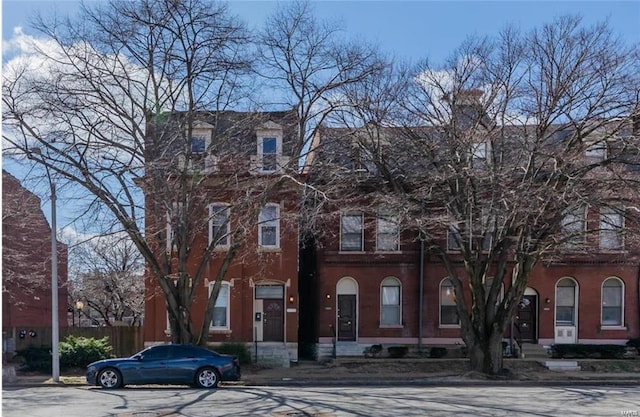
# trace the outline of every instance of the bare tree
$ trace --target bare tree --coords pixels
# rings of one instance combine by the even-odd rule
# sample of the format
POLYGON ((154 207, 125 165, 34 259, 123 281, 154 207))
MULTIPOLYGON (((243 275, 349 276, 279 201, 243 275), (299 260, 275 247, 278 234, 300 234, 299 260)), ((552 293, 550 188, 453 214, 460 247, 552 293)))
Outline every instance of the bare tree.
POLYGON ((276 90, 282 92, 282 100, 296 111, 298 122, 298 136, 297 149, 299 154, 303 155, 317 129, 334 110, 345 105, 342 95, 342 89, 361 82, 384 68, 386 64, 375 47, 353 40, 349 40, 339 25, 319 20, 314 16, 311 3, 307 1, 294 1, 282 5, 266 22, 259 38, 258 49, 261 58, 258 70, 263 77, 272 83, 276 90))
POLYGON ((131 326, 140 326, 144 312, 144 260, 133 242, 124 236, 112 235, 114 236, 97 236, 85 242, 81 242, 71 247, 70 252, 70 274, 72 278, 68 280, 71 308, 75 308, 78 301, 83 302, 83 310, 86 316, 89 311, 97 313, 105 325, 110 326, 127 322, 131 326))
MULTIPOLYGON (((394 214, 405 228, 416 230, 427 251, 438 258, 453 285, 461 335, 469 351, 471 369, 494 375, 502 369, 502 341, 526 288, 533 267, 541 261, 549 261, 568 252, 590 253, 594 249, 585 242, 585 216, 571 216, 589 205, 590 209, 610 210, 625 217, 630 237, 638 222, 637 202, 638 132, 638 50, 616 40, 605 23, 586 28, 577 17, 563 17, 526 35, 507 29, 494 39, 469 39, 442 68, 426 62, 417 67, 407 85, 405 78, 390 74, 368 91, 358 90, 347 96, 352 99, 352 111, 343 118, 348 127, 327 130, 314 163, 319 187, 326 186, 326 196, 337 204, 374 212, 382 206, 394 214), (405 90, 385 86, 409 86, 405 90)), ((637 256, 638 243, 630 238, 619 255, 628 259, 637 256)), ((613 224, 601 226, 619 236, 623 231, 613 224)))
POLYGON ((250 69, 250 61, 244 53, 249 40, 245 27, 229 15, 224 5, 200 0, 171 1, 159 0, 143 0, 134 2, 113 1, 106 5, 83 9, 76 21, 38 21, 36 25, 47 38, 46 44, 37 45, 30 61, 11 62, 3 75, 3 137, 6 151, 27 157, 41 167, 47 167, 56 181, 75 186, 76 195, 88 201, 85 213, 99 233, 125 232, 145 259, 148 273, 166 296, 172 341, 205 344, 214 304, 224 275, 248 229, 248 222, 256 223, 254 212, 270 188, 266 180, 251 190, 238 191, 238 212, 246 213, 232 230, 234 244, 226 253, 213 252, 213 247, 222 236, 213 236, 203 249, 192 242, 208 228, 209 216, 206 203, 227 184, 234 184, 234 190, 242 190, 247 166, 240 166, 223 181, 208 185, 204 171, 215 156, 225 168, 234 167, 228 160, 234 156, 246 157, 245 149, 234 148, 234 134, 264 121, 264 117, 234 117, 227 109, 240 103, 244 97, 243 78, 250 69), (216 285, 209 298, 205 322, 198 328, 191 315, 196 289, 201 287, 210 258, 222 258, 215 276, 216 285), (194 134, 201 133, 204 124, 210 137, 193 141, 194 134), (188 262, 197 264, 195 274, 189 273, 188 262))

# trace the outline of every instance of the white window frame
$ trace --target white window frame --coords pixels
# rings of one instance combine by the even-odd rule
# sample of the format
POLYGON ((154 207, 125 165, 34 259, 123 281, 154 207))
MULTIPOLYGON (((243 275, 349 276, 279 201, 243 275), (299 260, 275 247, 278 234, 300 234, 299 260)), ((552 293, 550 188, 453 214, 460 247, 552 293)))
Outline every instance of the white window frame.
POLYGON ((226 230, 224 236, 224 242, 215 244, 215 248, 224 249, 228 249, 230 246, 230 205, 226 203, 218 202, 209 204, 209 244, 211 243, 214 237, 214 220, 216 216, 217 212, 213 213, 215 208, 223 208, 226 213, 227 219, 224 225, 222 225, 226 230))
POLYGON ((555 296, 556 300, 555 307, 555 318, 554 322, 556 327, 561 326, 566 326, 568 327, 577 326, 577 322, 578 318, 577 316, 578 296, 579 289, 578 284, 573 278, 565 277, 560 279, 556 282, 555 291, 555 296), (558 288, 573 288, 573 305, 568 305, 560 304, 558 294, 558 288), (572 307, 572 322, 570 323, 566 321, 558 321, 558 307, 572 307), (564 281, 570 282, 574 285, 568 286, 560 286, 559 284, 564 281))
MULTIPOLYGON (((214 305, 214 308, 219 307, 220 294, 224 294, 223 291, 226 291, 226 303, 225 307, 226 311, 225 326, 215 326, 213 318, 210 324, 209 330, 214 331, 219 331, 230 330, 230 304, 231 296, 230 298, 231 287, 230 283, 224 280, 221 284, 220 291, 214 305)), ((213 281, 208 283, 208 296, 210 296, 213 290, 214 284, 215 286, 215 281, 213 281)))
POLYGON ((624 216, 620 211, 610 208, 602 208, 600 211, 599 238, 599 245, 601 250, 614 251, 620 251, 624 250, 625 244, 624 235, 625 221, 624 216), (610 242, 612 235, 619 244, 613 246, 610 242), (611 220, 614 215, 620 222, 615 222, 611 220))
POLYGON ((392 215, 387 212, 378 212, 376 220, 376 252, 400 252, 400 233, 399 221, 397 217, 392 215), (381 247, 381 236, 386 236, 393 237, 395 245, 393 248, 381 247), (383 232, 386 223, 386 228, 393 229, 391 232, 383 232))
POLYGON ((623 280, 618 277, 612 276, 604 280, 601 286, 601 329, 626 329, 624 316, 625 308, 625 284, 623 280), (604 311, 605 305, 604 294, 604 290, 606 283, 611 281, 617 281, 620 285, 620 307, 619 305, 620 313, 620 320, 618 324, 604 324, 604 311))
MULTIPOLYGON (((455 295, 453 283, 450 278, 444 278, 440 283, 438 288, 439 298, 438 310, 439 318, 439 327, 444 328, 460 328, 460 318, 458 317, 458 323, 442 323, 442 315, 443 299, 442 294, 443 284, 448 281, 451 283, 450 288, 451 286, 452 297, 456 296, 455 295)), ((446 304, 447 307, 454 306, 456 309, 457 314, 457 307, 454 299, 452 304, 446 304)))
POLYGON ((260 211, 258 218, 258 245, 260 248, 271 249, 275 249, 280 248, 280 205, 275 203, 267 203, 260 211), (267 227, 275 227, 275 245, 267 245, 263 244, 263 229, 267 227), (275 208, 275 219, 264 219, 264 210, 271 207, 275 208))
MULTIPOLYGON (((340 216, 340 252, 353 253, 364 252, 364 216, 362 212, 343 212, 340 216), (343 238, 345 234, 343 225, 343 221, 347 217, 360 217, 360 245, 358 249, 344 248, 343 245, 343 238)), ((355 235, 355 231, 349 234, 355 235)))
POLYGON ((280 169, 279 165, 282 154, 282 134, 276 134, 275 132, 271 132, 268 134, 262 134, 258 136, 257 143, 257 150, 259 173, 275 173, 280 169), (271 169, 266 169, 264 163, 264 159, 266 155, 271 155, 270 153, 266 154, 264 152, 264 144, 266 140, 271 140, 273 139, 276 143, 276 149, 275 154, 273 154, 275 166, 271 169))
POLYGON ((380 289, 380 327, 402 327, 402 285, 399 279, 395 277, 387 277, 381 282, 380 289), (397 288, 398 294, 398 298, 397 303, 391 304, 385 304, 384 289, 386 287, 393 288, 397 288), (393 308, 394 312, 397 308, 398 318, 397 322, 390 323, 386 323, 382 320, 385 316, 384 313, 385 307, 389 308, 393 308))
POLYGON ((457 234, 459 241, 461 237, 460 230, 458 224, 453 224, 453 223, 448 226, 447 232, 447 251, 452 252, 456 252, 461 250, 461 246, 455 239, 457 234))
MULTIPOLYGON (((175 218, 169 210, 167 210, 166 217, 166 249, 167 253, 171 253, 175 250, 177 250, 177 245, 174 245, 173 241, 174 239, 174 234, 173 219, 175 218)), ((176 202, 172 202, 172 208, 173 212, 178 211, 179 216, 181 211, 184 204, 176 202)))
POLYGON ((490 159, 491 153, 491 148, 490 144, 488 140, 483 141, 475 142, 470 145, 469 152, 468 154, 471 162, 471 167, 479 168, 487 166, 490 159))
POLYGON ((599 140, 601 141, 589 142, 587 143, 587 147, 585 151, 585 156, 591 160, 600 162, 604 161, 607 157, 607 144, 605 140, 599 140))
POLYGON ((578 233, 576 237, 571 237, 565 242, 564 246, 568 249, 578 249, 584 246, 585 242, 585 235, 587 224, 587 205, 581 205, 583 206, 576 207, 572 210, 566 212, 561 222, 563 233, 566 235, 570 235, 574 233, 578 233))

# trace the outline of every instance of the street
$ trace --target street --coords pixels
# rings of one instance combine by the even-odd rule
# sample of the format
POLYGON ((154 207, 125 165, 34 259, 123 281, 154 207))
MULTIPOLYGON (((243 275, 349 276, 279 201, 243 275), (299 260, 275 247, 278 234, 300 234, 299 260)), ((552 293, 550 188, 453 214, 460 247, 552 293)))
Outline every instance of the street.
POLYGON ((74 387, 35 387, 2 389, 2 416, 7 417, 49 417, 53 416, 76 417, 117 417, 290 416, 472 416, 640 416, 640 387, 528 387, 524 386, 460 387, 248 387, 241 386, 226 387, 211 391, 174 387, 140 387, 109 391, 87 386, 74 387))

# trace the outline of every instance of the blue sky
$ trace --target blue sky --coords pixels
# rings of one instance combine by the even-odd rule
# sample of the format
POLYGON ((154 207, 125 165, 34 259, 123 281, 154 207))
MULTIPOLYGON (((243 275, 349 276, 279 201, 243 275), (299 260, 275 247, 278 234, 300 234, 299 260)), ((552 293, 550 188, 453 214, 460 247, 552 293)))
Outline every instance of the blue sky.
MULTIPOLYGON (((496 33, 508 23, 526 30, 552 20, 556 16, 567 14, 581 14, 588 24, 608 19, 613 29, 629 42, 640 42, 640 0, 614 1, 458 1, 318 1, 314 2, 318 17, 342 20, 347 31, 353 36, 379 43, 383 50, 398 57, 416 61, 427 57, 438 62, 442 61, 469 35, 490 35, 496 33)), ((14 26, 20 26, 29 34, 29 19, 35 12, 69 14, 77 10, 79 2, 68 0, 44 0, 38 1, 2 0, 2 37, 5 42, 12 36, 14 26)), ((250 27, 257 28, 277 5, 275 1, 244 1, 234 0, 229 2, 231 11, 247 22, 250 27)), ((95 3, 100 0, 89 0, 88 3, 95 3)))
MULTIPOLYGON (((321 18, 340 20, 351 36, 378 43, 382 50, 400 59, 406 59, 415 62, 428 57, 435 64, 441 63, 469 35, 493 35, 508 24, 527 30, 550 21, 555 17, 566 14, 580 14, 588 25, 608 19, 613 30, 629 43, 640 43, 640 0, 613 1, 447 1, 325 1, 313 1, 317 15, 321 18)), ((30 19, 37 13, 57 13, 61 15, 72 14, 78 10, 80 2, 69 0, 2 0, 2 39, 4 47, 13 36, 14 28, 20 26, 26 34, 35 34, 29 27, 30 19)), ((231 0, 229 4, 231 11, 242 19, 252 28, 259 28, 278 4, 273 1, 249 1, 231 0)), ((21 179, 28 175, 18 164, 5 163, 3 167, 21 179)), ((48 217, 49 209, 46 198, 43 198, 44 212, 48 217)), ((47 187, 42 187, 38 195, 48 195, 47 187)), ((65 225, 65 218, 59 221, 59 228, 65 225)), ((96 3, 101 0, 87 0, 87 3, 96 3)))

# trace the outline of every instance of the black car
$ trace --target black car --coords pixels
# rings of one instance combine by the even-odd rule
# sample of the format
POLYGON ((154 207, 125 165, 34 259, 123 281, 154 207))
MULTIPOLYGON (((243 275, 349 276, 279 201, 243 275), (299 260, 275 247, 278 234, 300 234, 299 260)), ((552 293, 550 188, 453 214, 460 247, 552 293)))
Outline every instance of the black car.
POLYGON ((146 384, 186 384, 203 388, 215 388, 220 381, 239 381, 241 375, 239 362, 236 356, 220 354, 202 347, 191 345, 168 344, 153 346, 143 350, 129 358, 120 358, 97 361, 88 365, 86 377, 89 385, 97 385, 103 388, 119 388, 125 385, 146 384))

